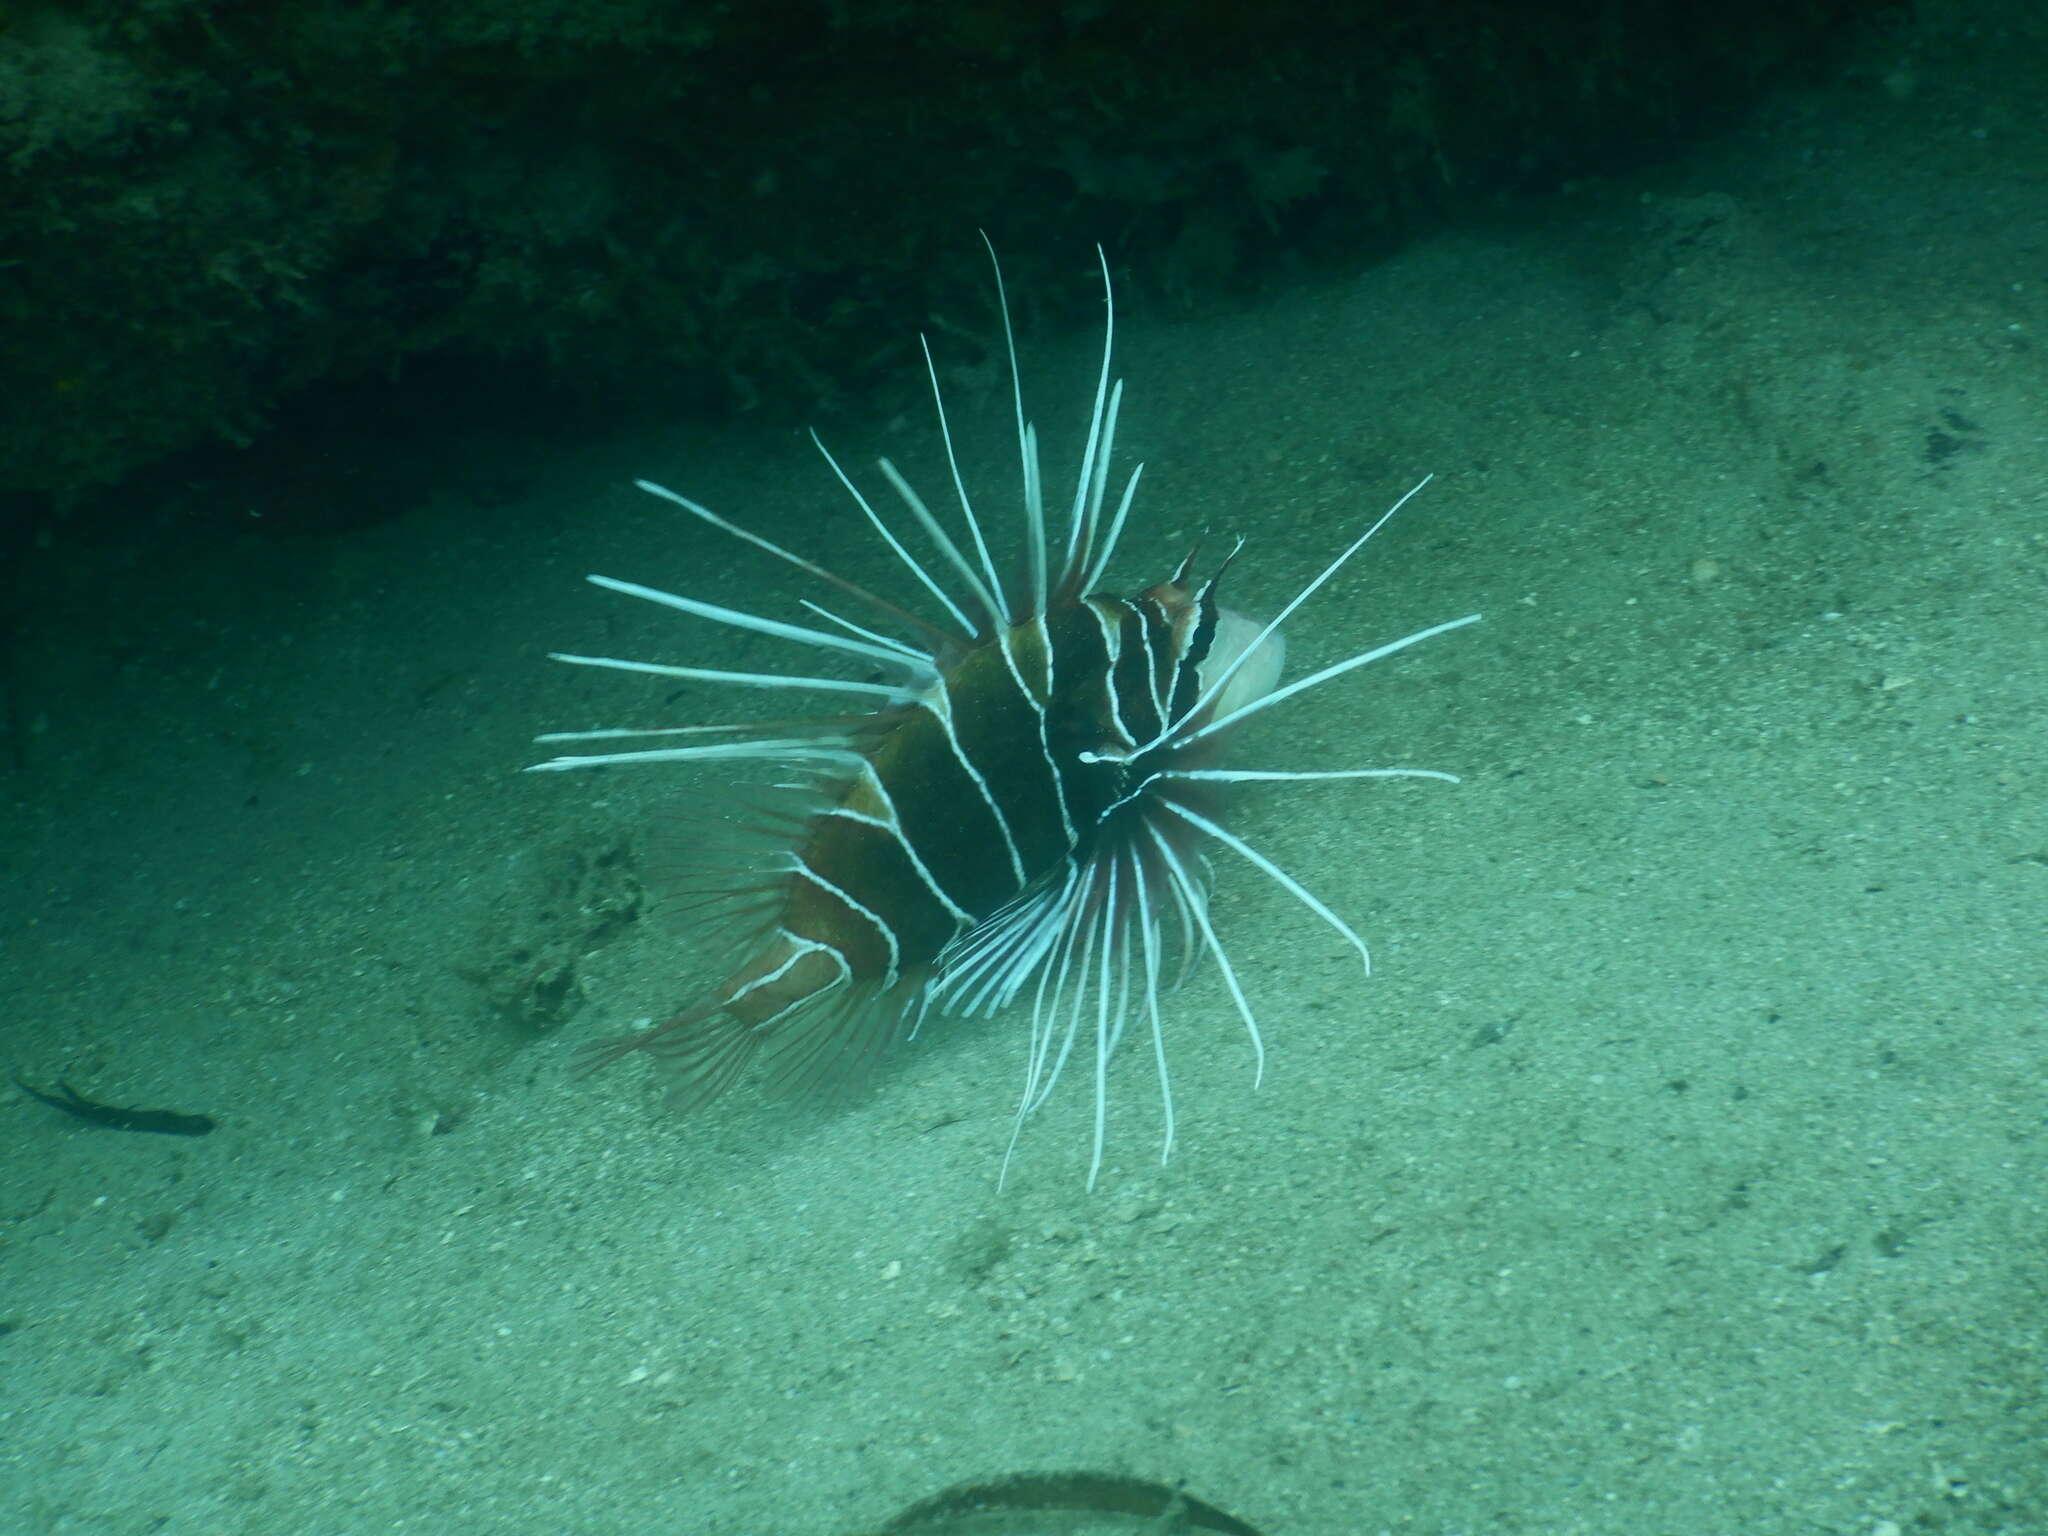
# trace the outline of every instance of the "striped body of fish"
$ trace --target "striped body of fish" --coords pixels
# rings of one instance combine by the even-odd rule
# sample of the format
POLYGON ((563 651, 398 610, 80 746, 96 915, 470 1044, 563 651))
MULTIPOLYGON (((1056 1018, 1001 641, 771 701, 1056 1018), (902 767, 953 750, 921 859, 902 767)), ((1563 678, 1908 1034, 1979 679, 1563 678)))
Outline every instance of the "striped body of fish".
POLYGON ((1209 844, 1229 849, 1272 879, 1370 961, 1362 939, 1301 883, 1224 826, 1218 798, 1230 783, 1450 775, 1403 768, 1266 771, 1224 767, 1220 749, 1251 715, 1478 616, 1437 624, 1281 685, 1282 626, 1408 499, 1404 495, 1266 624, 1219 605, 1219 569, 1199 577, 1192 552, 1167 580, 1128 598, 1098 591, 1133 503, 1142 465, 1109 502, 1109 470, 1123 386, 1111 383, 1112 307, 1085 445, 1062 531, 1051 528, 1006 305, 1002 304, 1021 464, 1023 524, 1015 574, 1006 581, 960 472, 928 348, 926 358, 964 535, 949 531, 887 459, 879 464, 927 549, 920 558, 822 446, 833 473, 941 618, 923 618, 657 484, 639 488, 803 571, 861 606, 864 624, 806 602, 827 627, 798 625, 600 576, 594 583, 716 623, 849 658, 881 680, 743 672, 564 654, 557 660, 665 677, 858 699, 867 711, 761 722, 553 734, 546 742, 666 738, 658 744, 556 757, 537 769, 662 762, 769 765, 774 780, 691 834, 695 857, 675 875, 677 905, 730 949, 725 978, 663 1024, 592 1048, 589 1065, 643 1052, 668 1073, 676 1102, 688 1108, 715 1098, 757 1060, 777 1087, 825 1086, 851 1078, 931 1012, 987 1016, 1028 995, 1032 1024, 1019 1128, 1078 1052, 1094 1075, 1096 1107, 1091 1186, 1103 1161, 1110 1056, 1133 1020, 1148 1031, 1159 1076, 1168 1154, 1174 1137, 1160 997, 1204 955, 1212 956, 1263 1068, 1263 1047, 1252 1007, 1209 917, 1209 844))

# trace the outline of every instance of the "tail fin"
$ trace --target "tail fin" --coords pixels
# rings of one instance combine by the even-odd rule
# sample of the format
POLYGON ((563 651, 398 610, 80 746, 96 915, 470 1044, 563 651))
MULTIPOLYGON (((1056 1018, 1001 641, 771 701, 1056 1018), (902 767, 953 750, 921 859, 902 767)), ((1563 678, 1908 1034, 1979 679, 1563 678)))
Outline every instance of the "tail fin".
POLYGON ((574 1072, 581 1077, 634 1053, 646 1051, 668 1079, 670 1104, 682 1112, 702 1107, 724 1092, 748 1066, 759 1042, 760 1032, 736 1019, 714 1000, 681 1013, 661 1024, 633 1034, 595 1042, 579 1052, 574 1072))

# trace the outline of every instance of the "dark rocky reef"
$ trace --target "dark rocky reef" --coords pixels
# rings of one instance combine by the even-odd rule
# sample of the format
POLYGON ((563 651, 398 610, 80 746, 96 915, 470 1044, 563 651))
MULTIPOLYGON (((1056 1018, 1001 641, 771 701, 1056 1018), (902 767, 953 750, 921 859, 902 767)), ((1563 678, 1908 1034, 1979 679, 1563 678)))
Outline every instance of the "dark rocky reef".
POLYGON ((1195 306, 1262 280, 1281 266, 1362 261, 1451 212, 1619 165, 1735 112, 1762 88, 1825 53, 1867 5, 1854 0, 1722 0, 1712 7, 1615 0, 1359 0, 1359 4, 986 0, 955 4, 549 0, 321 5, 285 0, 0 0, 0 502, 50 511, 189 450, 260 441, 275 423, 313 421, 316 440, 354 443, 364 409, 431 431, 441 410, 554 412, 653 396, 667 412, 693 403, 813 413, 903 367, 909 326, 987 313, 981 227, 999 244, 1026 316, 1097 301, 1092 246, 1103 241, 1132 301, 1195 306))

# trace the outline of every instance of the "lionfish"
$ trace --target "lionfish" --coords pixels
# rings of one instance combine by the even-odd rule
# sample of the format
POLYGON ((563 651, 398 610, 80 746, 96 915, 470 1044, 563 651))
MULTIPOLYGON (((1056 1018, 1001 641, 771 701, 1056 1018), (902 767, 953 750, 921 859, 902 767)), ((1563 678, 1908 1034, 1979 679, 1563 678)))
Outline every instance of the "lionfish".
POLYGON ((1166 579, 1130 597, 1099 590, 1131 512, 1143 465, 1133 467, 1112 505, 1109 476, 1123 387, 1111 378, 1115 315, 1107 259, 1098 247, 1106 316, 1099 377, 1063 533, 1053 529, 1000 266, 995 268, 1021 469, 1023 525, 1017 567, 1006 580, 961 472, 928 340, 922 347, 963 534, 949 530, 887 457, 877 465, 927 547, 917 554, 815 435, 811 437, 835 477, 939 617, 923 617, 657 483, 637 488, 801 571, 860 606, 867 625, 806 600, 821 629, 593 574, 595 585, 741 631, 849 659, 874 680, 723 669, 557 653, 562 662, 682 680, 834 696, 869 706, 857 712, 736 723, 550 733, 544 743, 660 738, 672 744, 552 758, 536 770, 630 763, 766 764, 773 778, 696 829, 696 860, 677 873, 676 907, 728 949, 730 973, 661 1024, 587 1048, 584 1069, 643 1053, 665 1070, 678 1108, 712 1101, 758 1059, 772 1088, 843 1085, 932 1013, 990 1017, 1028 993, 1031 1023, 1024 1084, 1009 1147, 1079 1050, 1095 1080, 1091 1189, 1103 1165, 1110 1060, 1134 1017, 1148 1030, 1162 1098, 1164 1162, 1176 1137, 1160 997, 1211 955, 1264 1073, 1264 1039, 1238 972, 1211 922, 1209 844, 1227 849, 1270 878, 1372 965, 1364 939, 1301 882, 1225 826, 1218 799, 1229 784, 1454 776, 1411 767, 1286 771, 1222 767, 1222 748, 1256 714, 1480 616, 1471 614, 1380 644, 1282 686, 1283 627, 1422 486, 1411 488, 1264 624, 1220 605, 1217 588, 1243 540, 1204 577, 1195 573, 1199 544, 1166 579))

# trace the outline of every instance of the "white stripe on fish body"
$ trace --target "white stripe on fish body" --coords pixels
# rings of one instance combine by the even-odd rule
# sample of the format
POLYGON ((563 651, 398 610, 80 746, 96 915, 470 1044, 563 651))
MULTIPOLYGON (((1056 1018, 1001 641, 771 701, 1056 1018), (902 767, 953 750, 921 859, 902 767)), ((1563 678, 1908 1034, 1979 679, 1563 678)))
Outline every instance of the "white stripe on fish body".
POLYGON ((1165 1158, 1176 1135, 1159 998, 1170 954, 1180 976, 1211 955, 1263 1068, 1264 1046, 1248 997, 1209 917, 1207 842, 1250 861, 1370 960, 1363 941, 1321 899, 1223 825, 1219 798, 1229 783, 1450 775, 1403 768, 1272 771, 1218 767, 1234 727, 1257 710, 1479 616, 1433 626, 1281 687, 1282 623, 1380 528, 1405 495, 1267 624, 1221 608, 1215 591, 1236 550, 1197 585, 1190 553, 1168 579, 1130 598, 1097 591, 1131 510, 1142 465, 1132 471, 1112 515, 1103 515, 1122 386, 1109 378, 1114 333, 1107 263, 1098 250, 1110 323, 1067 526, 1054 545, 999 267, 995 275, 1010 363, 1024 508, 1023 590, 1005 584, 960 472, 927 348, 939 425, 968 546, 964 549, 888 460, 880 468, 937 558, 917 558, 820 442, 828 467, 918 587, 946 612, 935 624, 667 489, 642 480, 640 488, 860 601, 882 625, 872 630, 807 601, 835 630, 808 628, 601 576, 594 583, 719 624, 848 656, 885 671, 875 683, 564 655, 573 664, 746 687, 863 695, 880 701, 870 716, 553 734, 549 742, 718 736, 726 739, 552 758, 540 770, 639 762, 756 762, 775 765, 781 787, 744 817, 716 822, 710 833, 754 838, 757 850, 731 863, 700 857, 677 878, 677 904, 740 957, 725 979, 660 1026, 589 1049, 589 1067, 642 1051, 667 1071, 678 1104, 696 1106, 724 1091, 757 1059, 776 1087, 828 1086, 851 1079, 932 1010, 986 1016, 1031 995, 1030 1048, 1012 1142, 1083 1040, 1090 1040, 1097 1105, 1089 1184, 1105 1156, 1109 1060, 1134 1014, 1148 1025, 1160 1084, 1165 1158))

